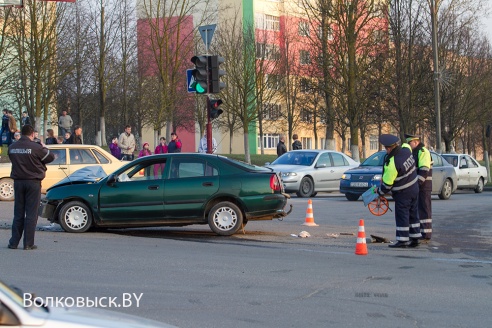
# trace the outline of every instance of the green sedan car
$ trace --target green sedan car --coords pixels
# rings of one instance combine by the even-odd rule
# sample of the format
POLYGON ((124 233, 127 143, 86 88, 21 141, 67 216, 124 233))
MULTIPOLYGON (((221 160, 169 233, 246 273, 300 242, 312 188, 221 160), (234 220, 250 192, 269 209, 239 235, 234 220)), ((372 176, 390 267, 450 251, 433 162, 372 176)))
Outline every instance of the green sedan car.
POLYGON ((89 167, 73 174, 48 189, 46 197, 42 199, 39 213, 41 217, 60 224, 66 232, 85 232, 91 227, 119 228, 165 226, 182 226, 196 224, 208 224, 213 231, 220 235, 233 235, 250 220, 269 220, 283 217, 289 214, 285 209, 289 195, 285 193, 279 176, 270 169, 251 165, 217 155, 189 153, 176 153, 142 157, 125 165, 108 176, 96 167, 89 167))

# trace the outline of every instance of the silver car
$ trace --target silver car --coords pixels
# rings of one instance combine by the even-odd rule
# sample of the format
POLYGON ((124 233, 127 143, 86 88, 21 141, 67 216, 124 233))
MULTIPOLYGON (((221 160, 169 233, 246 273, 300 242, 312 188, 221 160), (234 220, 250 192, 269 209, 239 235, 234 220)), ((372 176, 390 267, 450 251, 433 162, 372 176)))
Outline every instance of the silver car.
POLYGON ((484 186, 488 180, 487 168, 481 165, 472 157, 466 154, 442 154, 442 157, 453 166, 455 171, 457 175, 457 189, 473 189, 477 193, 482 193, 484 186))
POLYGON ((291 193, 295 192, 298 197, 314 197, 319 192, 337 192, 339 189, 339 182, 343 173, 350 168, 356 167, 361 164, 343 153, 330 150, 294 150, 284 154, 271 163, 265 165, 276 172, 280 173, 284 187, 286 192, 291 193))

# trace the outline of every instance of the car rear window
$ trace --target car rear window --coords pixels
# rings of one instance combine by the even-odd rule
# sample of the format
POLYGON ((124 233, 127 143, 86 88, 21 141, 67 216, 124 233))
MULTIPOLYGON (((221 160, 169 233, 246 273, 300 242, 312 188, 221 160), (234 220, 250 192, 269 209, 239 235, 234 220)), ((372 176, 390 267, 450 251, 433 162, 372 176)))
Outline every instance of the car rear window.
POLYGON ((256 172, 272 172, 272 170, 268 168, 258 166, 250 164, 240 161, 232 159, 222 156, 218 156, 221 160, 233 166, 235 166, 247 171, 256 172))

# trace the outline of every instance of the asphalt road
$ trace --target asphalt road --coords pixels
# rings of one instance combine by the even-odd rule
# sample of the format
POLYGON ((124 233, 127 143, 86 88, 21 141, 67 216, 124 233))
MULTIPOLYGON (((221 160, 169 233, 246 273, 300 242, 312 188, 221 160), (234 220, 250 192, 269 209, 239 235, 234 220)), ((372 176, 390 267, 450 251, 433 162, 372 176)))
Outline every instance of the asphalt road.
POLYGON ((492 290, 492 245, 491 193, 457 192, 446 202, 433 197, 434 234, 432 243, 413 249, 390 250, 386 244, 368 243, 368 256, 354 255, 359 220, 364 218, 366 235, 374 234, 389 239, 394 238, 395 221, 391 212, 379 217, 372 216, 362 202, 348 202, 341 194, 323 194, 313 199, 314 218, 319 227, 303 227, 308 200, 294 197, 290 200, 295 210, 282 221, 249 222, 242 233, 229 237, 215 236, 205 225, 178 228, 131 229, 71 234, 61 232, 58 226, 49 227, 44 219, 39 221, 36 243, 39 247, 37 251, 7 250, 13 203, 0 202, 0 279, 43 297, 81 297, 94 298, 113 297, 119 300, 124 293, 142 295, 138 308, 135 301, 130 307, 116 307, 111 310, 130 313, 184 327, 463 327, 489 327, 492 320, 490 295, 492 290), (312 235, 308 238, 293 237, 304 230, 312 235))

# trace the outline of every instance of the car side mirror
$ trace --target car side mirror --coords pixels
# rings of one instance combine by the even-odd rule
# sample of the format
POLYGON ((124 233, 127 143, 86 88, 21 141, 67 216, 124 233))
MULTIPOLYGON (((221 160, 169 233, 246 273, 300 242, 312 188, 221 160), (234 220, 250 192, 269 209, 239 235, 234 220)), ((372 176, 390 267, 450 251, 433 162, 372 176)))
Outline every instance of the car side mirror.
POLYGON ((108 177, 107 182, 108 185, 111 185, 115 183, 116 181, 116 176, 114 174, 110 174, 108 177))
POLYGON ((314 167, 319 168, 323 168, 327 167, 326 163, 321 163, 323 164, 316 164, 316 166, 314 167))

